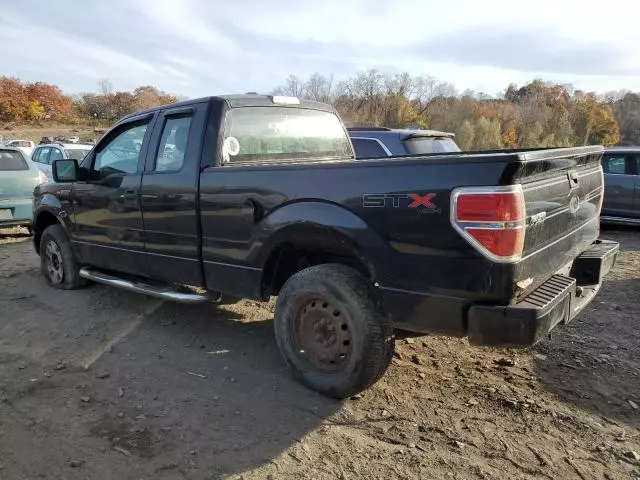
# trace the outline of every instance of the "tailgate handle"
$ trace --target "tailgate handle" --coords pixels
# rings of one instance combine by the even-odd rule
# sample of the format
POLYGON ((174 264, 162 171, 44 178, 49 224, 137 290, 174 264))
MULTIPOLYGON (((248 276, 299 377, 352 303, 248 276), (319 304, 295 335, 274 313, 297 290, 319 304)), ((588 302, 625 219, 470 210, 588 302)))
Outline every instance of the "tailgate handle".
POLYGON ((577 172, 572 170, 569 170, 567 174, 568 179, 570 184, 570 188, 572 189, 577 187, 579 182, 579 178, 577 172))

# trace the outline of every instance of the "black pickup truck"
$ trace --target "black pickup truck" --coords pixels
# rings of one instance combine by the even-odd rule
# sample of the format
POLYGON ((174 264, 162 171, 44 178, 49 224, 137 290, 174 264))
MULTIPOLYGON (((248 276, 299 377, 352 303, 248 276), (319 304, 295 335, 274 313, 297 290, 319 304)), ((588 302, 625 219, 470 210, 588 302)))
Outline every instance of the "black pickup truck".
POLYGON ((75 289, 93 281, 185 303, 216 301, 223 295, 264 299, 276 295, 275 334, 280 351, 300 382, 327 395, 340 398, 355 394, 376 382, 384 373, 394 352, 394 328, 468 337, 473 344, 527 347, 539 341, 559 323, 569 321, 592 299, 615 260, 619 244, 599 240, 599 217, 603 196, 602 147, 433 154, 356 161, 346 128, 331 106, 287 97, 243 95, 210 97, 152 109, 125 117, 107 132, 80 164, 74 159, 57 160, 52 167, 55 181, 35 189, 33 227, 35 248, 41 257, 42 273, 54 288, 75 289))

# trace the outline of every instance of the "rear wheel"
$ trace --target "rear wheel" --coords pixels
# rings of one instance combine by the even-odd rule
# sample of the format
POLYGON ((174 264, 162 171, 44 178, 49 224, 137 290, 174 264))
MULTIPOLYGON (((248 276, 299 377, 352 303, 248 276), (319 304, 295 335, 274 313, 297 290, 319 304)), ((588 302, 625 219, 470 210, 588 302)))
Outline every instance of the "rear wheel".
POLYGON ((51 225, 44 230, 40 242, 41 271, 44 276, 52 287, 62 289, 68 289, 68 290, 80 288, 88 284, 87 280, 79 276, 79 271, 80 267, 71 249, 70 243, 64 229, 61 225, 51 225))
POLYGON ((308 387, 335 398, 349 397, 367 388, 377 381, 385 372, 393 355, 394 343, 392 326, 387 316, 379 306, 372 286, 359 272, 346 266, 335 264, 326 264, 307 268, 293 275, 285 284, 279 294, 276 306, 275 321, 276 339, 281 352, 296 378, 308 387))

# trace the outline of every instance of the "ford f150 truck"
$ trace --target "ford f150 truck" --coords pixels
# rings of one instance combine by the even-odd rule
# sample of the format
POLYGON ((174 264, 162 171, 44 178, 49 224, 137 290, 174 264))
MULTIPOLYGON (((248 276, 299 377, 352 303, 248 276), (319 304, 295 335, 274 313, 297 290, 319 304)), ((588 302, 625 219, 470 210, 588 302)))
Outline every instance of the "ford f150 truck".
POLYGON ((599 240, 599 217, 603 196, 602 147, 451 153, 355 160, 347 130, 331 106, 289 97, 242 95, 198 99, 132 114, 119 121, 81 162, 70 158, 53 163, 54 183, 43 184, 34 191, 34 244, 40 256, 43 275, 54 288, 75 289, 94 281, 185 303, 216 301, 223 295, 264 299, 276 295, 275 334, 278 346, 295 376, 309 387, 336 398, 348 397, 374 384, 385 372, 394 350, 394 328, 468 337, 473 344, 528 347, 546 336, 557 324, 569 321, 592 299, 616 258, 618 243, 599 240))

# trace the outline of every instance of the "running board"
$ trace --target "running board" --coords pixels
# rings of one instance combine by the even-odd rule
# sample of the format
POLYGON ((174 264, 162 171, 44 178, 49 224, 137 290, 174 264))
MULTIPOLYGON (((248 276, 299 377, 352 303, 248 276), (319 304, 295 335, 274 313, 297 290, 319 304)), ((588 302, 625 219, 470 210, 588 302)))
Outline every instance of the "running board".
POLYGON ((80 268, 79 274, 81 277, 96 282, 130 291, 147 295, 166 300, 187 304, 192 304, 216 301, 216 298, 211 296, 207 293, 202 294, 177 292, 167 285, 154 285, 146 283, 142 280, 129 280, 117 277, 88 267, 80 268))
POLYGON ((599 220, 603 223, 615 224, 620 225, 640 225, 640 218, 614 217, 616 216, 601 216, 599 220))

